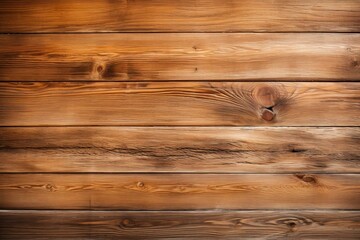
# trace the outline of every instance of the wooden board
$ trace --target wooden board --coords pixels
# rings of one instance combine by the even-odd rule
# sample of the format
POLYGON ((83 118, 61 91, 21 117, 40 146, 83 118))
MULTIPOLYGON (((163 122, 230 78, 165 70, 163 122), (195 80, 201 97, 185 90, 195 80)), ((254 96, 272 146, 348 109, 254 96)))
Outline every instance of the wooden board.
POLYGON ((212 125, 235 125, 310 126, 360 126, 360 121, 359 113, 360 109, 359 101, 360 83, 229 83, 209 82, 131 83, 71 83, 55 82, 51 83, 31 82, 2 82, 0 86, 0 125, 5 126, 86 125, 165 125, 172 126, 195 125, 203 126, 212 125))
POLYGON ((30 81, 99 80, 103 81, 124 80, 144 81, 155 80, 159 81, 178 80, 241 80, 262 81, 266 80, 281 81, 293 81, 297 80, 306 81, 351 81, 360 80, 360 34, 354 34, 247 34, 159 34, 30 34, 0 35, 0 80, 8 81, 13 80, 30 81))
POLYGON ((90 4, 89 0, 53 0, 49 1, 43 0, 1 0, 0 5, 0 32, 136 32, 209 32, 268 31, 306 31, 315 32, 322 31, 345 32, 360 32, 360 26, 359 18, 360 12, 360 2, 356 0, 323 0, 319 1, 307 0, 296 1, 266 0, 243 0, 239 1, 233 0, 228 1, 208 0, 183 0, 179 1, 165 0, 139 0, 135 1, 117 0, 92 0, 90 4))
POLYGON ((360 213, 356 211, 230 211, 197 211, 185 212, 181 211, 171 212, 166 211, 158 212, 90 211, 0 211, 0 234, 3 239, 69 239, 113 239, 117 238, 124 239, 185 239, 264 239, 360 239, 360 213))
POLYGON ((0 172, 140 172, 217 172, 262 173, 314 172, 331 173, 359 173, 360 150, 358 146, 360 137, 360 129, 355 127, 343 128, 327 127, 323 128, 287 127, 280 128, 262 127, 204 127, 200 128, 192 127, 175 128, 167 127, 146 128, 142 127, 6 127, 0 129, 0 172))
POLYGON ((360 208, 360 174, 333 174, 327 175, 317 174, 203 174, 0 174, 0 209, 81 209, 88 210, 92 209, 125 210, 184 210, 207 209, 355 209, 360 208))

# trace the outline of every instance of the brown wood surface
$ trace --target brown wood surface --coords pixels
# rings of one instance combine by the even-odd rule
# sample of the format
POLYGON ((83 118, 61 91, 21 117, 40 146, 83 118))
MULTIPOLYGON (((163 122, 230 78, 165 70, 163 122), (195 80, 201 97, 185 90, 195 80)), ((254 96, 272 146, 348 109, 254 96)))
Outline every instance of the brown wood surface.
POLYGON ((259 239, 360 239, 360 63, 360 0, 125 0, 0 0, 0 239, 259 239))
POLYGON ((159 34, 26 34, 0 35, 0 80, 45 81, 98 80, 102 81, 111 80, 158 80, 162 81, 175 80, 245 80, 260 81, 267 80, 280 81, 284 80, 289 81, 349 81, 360 80, 360 34, 333 34, 329 33, 301 34, 297 33, 279 34, 243 33, 205 34, 159 34))
POLYGON ((280 0, 230 0, 226 1, 212 0, 182 0, 178 1, 168 0, 111 0, 94 0, 90 2, 86 0, 1 0, 0 5, 0 32, 92 32, 155 32, 159 31, 166 32, 209 32, 266 31, 306 31, 315 32, 322 31, 345 32, 360 32, 360 2, 356 0, 323 0, 319 1, 307 0, 286 1, 280 0))
POLYGON ((360 139, 360 129, 355 127, 343 128, 328 127, 320 128, 290 127, 275 128, 267 127, 204 127, 200 128, 192 127, 175 128, 167 127, 42 127, 2 127, 0 131, 0 172, 134 172, 222 172, 255 173, 317 172, 330 173, 359 173, 360 150, 358 146, 360 139))
POLYGON ((164 211, 159 212, 149 211, 143 212, 103 211, 0 211, 0 234, 3 239, 111 239, 230 239, 354 239, 360 238, 360 213, 355 211, 230 211, 178 211, 174 212, 164 211))
POLYGON ((122 83, 115 82, 99 83, 90 83, 54 82, 50 83, 32 82, 1 82, 0 87, 0 125, 5 126, 84 125, 165 125, 172 126, 195 125, 240 125, 305 126, 359 126, 360 122, 359 112, 360 108, 359 101, 360 83, 253 83, 249 82, 243 83, 198 82, 122 83))
POLYGON ((360 208, 360 175, 356 174, 258 174, 0 174, 0 209, 76 209, 93 210, 97 209, 120 210, 184 210, 207 209, 354 209, 360 208))

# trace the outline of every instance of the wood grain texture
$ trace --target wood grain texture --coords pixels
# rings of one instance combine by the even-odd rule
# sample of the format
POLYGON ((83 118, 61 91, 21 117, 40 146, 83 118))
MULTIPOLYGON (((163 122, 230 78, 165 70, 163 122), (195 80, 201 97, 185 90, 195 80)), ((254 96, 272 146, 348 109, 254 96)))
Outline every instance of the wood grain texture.
POLYGON ((279 81, 283 80, 290 81, 351 81, 360 80, 360 34, 252 34, 238 34, 234 33, 216 34, 160 34, 44 34, 0 35, 0 80, 45 81, 102 80, 100 81, 127 80, 141 81, 196 80, 242 80, 261 81, 268 80, 279 81))
POLYGON ((355 127, 343 128, 328 127, 324 128, 286 127, 282 128, 260 127, 230 127, 185 127, 181 128, 161 127, 151 128, 139 127, 6 127, 0 129, 0 172, 134 172, 217 172, 262 173, 316 172, 331 173, 359 173, 360 150, 358 146, 360 142, 360 129, 355 127))
POLYGON ((225 0, 150 0, 0 0, 0 239, 278 239, 360 239, 360 101, 360 0, 225 0))
POLYGON ((92 0, 90 5, 88 0, 54 0, 50 1, 44 0, 1 0, 0 5, 0 32, 16 32, 151 32, 204 32, 269 31, 307 31, 314 32, 323 31, 346 32, 360 32, 360 2, 356 0, 323 0, 319 1, 305 0, 288 1, 276 0, 243 0, 239 1, 233 0, 222 1, 212 0, 183 0, 179 1, 165 0, 130 0, 92 0))
POLYGON ((93 83, 89 82, 85 83, 57 82, 50 83, 32 82, 2 82, 0 86, 0 126, 87 125, 162 125, 173 126, 196 125, 261 125, 284 126, 359 126, 360 122, 359 112, 360 108, 359 101, 360 83, 230 83, 214 82, 126 83, 93 83))
POLYGON ((124 239, 234 239, 356 239, 360 239, 360 214, 356 211, 233 211, 229 212, 217 211, 197 211, 155 212, 93 211, 33 211, 0 211, 0 234, 3 239, 111 239, 119 238, 124 239))
POLYGON ((360 209, 360 174, 333 174, 329 175, 317 174, 200 174, 0 174, 0 209, 74 209, 93 210, 97 209, 120 210, 185 210, 208 209, 355 209, 360 209))

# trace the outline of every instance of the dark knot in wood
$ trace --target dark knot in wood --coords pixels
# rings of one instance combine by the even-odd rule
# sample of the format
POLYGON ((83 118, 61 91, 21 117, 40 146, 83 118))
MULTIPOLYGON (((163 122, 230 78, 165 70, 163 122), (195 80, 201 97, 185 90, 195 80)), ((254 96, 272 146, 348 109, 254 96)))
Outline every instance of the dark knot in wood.
POLYGON ((104 67, 100 65, 97 67, 97 72, 100 73, 104 70, 104 67))
POLYGON ((292 221, 287 222, 286 224, 289 228, 293 228, 296 227, 296 223, 292 221))
POLYGON ((122 226, 127 227, 131 227, 135 226, 135 222, 130 219, 124 219, 121 223, 122 226))
POLYGON ((317 181, 315 177, 310 175, 304 174, 298 174, 295 176, 305 182, 310 183, 317 183, 317 181))
POLYGON ((267 121, 272 121, 274 118, 276 114, 273 111, 272 107, 268 108, 263 108, 262 111, 261 115, 262 119, 266 120, 267 121))
POLYGON ((252 95, 256 103, 260 105, 260 112, 261 118, 267 121, 272 121, 275 117, 276 113, 275 113, 273 108, 277 103, 280 97, 280 94, 278 90, 275 86, 271 86, 262 84, 257 86, 253 89, 252 95))

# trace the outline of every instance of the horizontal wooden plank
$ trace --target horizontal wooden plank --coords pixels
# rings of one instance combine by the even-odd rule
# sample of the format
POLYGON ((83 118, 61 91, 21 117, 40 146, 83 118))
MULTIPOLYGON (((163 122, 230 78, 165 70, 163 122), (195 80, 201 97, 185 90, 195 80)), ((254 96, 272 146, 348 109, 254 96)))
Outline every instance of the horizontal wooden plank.
POLYGON ((360 174, 348 174, 344 175, 338 174, 327 175, 317 174, 296 174, 292 175, 284 174, 0 174, 0 209, 80 209, 144 210, 179 210, 214 209, 360 209, 360 174))
POLYGON ((262 127, 229 127, 185 127, 181 128, 159 127, 154 128, 140 127, 2 127, 0 131, 0 172, 130 172, 226 172, 249 173, 324 172, 331 173, 360 173, 358 166, 360 158, 360 150, 358 146, 360 139, 360 128, 355 127, 343 128, 327 128, 286 127, 282 128, 262 127))
POLYGON ((360 126, 359 110, 360 83, 248 83, 194 82, 123 83, 115 82, 108 83, 90 82, 85 83, 57 82, 46 83, 42 82, 1 82, 0 87, 0 126, 87 125, 161 125, 175 126, 192 125, 261 125, 284 126, 360 126))
POLYGON ((244 80, 261 81, 268 80, 279 81, 283 80, 290 81, 298 80, 305 81, 349 81, 360 80, 360 34, 230 34, 160 34, 70 34, 0 35, 0 80, 45 81, 102 80, 135 80, 142 81, 157 80, 161 81, 176 80, 244 80))
POLYGON ((229 212, 211 211, 178 211, 174 212, 164 211, 159 212, 149 211, 144 212, 110 211, 33 211, 0 211, 0 234, 3 239, 69 239, 112 239, 116 238, 127 239, 217 239, 308 239, 360 239, 360 213, 356 211, 233 211, 229 212))
POLYGON ((139 32, 154 32, 158 31, 175 32, 184 31, 188 32, 261 31, 311 31, 360 32, 359 18, 360 12, 360 2, 356 0, 323 0, 319 1, 307 0, 297 1, 263 0, 220 1, 214 0, 183 0, 179 1, 165 0, 139 0, 135 1, 117 0, 92 0, 90 5, 88 0, 54 0, 50 1, 42 0, 1 0, 0 5, 0 32, 112 32, 116 31, 139 32))

